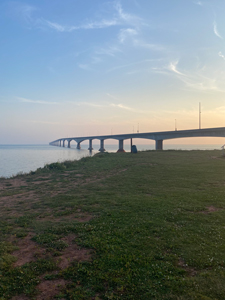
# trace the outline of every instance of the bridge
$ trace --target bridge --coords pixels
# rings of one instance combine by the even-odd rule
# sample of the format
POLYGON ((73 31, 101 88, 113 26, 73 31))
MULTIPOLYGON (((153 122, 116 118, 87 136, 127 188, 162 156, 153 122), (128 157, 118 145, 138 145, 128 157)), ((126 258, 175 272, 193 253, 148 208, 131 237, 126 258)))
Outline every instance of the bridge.
POLYGON ((93 150, 92 141, 96 139, 100 141, 100 147, 99 151, 103 152, 105 151, 104 144, 104 140, 111 139, 118 140, 119 143, 118 148, 119 146, 118 152, 124 152, 124 140, 131 139, 131 147, 132 145, 132 139, 137 138, 155 140, 155 150, 163 150, 163 140, 191 137, 225 137, 225 127, 220 127, 218 128, 206 128, 202 129, 182 130, 169 131, 159 132, 135 133, 131 134, 107 135, 99 136, 75 137, 65 138, 61 138, 49 143, 51 145, 55 146, 66 147, 66 141, 67 143, 67 147, 70 148, 71 141, 75 141, 77 144, 77 149, 81 149, 81 143, 84 141, 89 140, 89 146, 88 150, 93 150))

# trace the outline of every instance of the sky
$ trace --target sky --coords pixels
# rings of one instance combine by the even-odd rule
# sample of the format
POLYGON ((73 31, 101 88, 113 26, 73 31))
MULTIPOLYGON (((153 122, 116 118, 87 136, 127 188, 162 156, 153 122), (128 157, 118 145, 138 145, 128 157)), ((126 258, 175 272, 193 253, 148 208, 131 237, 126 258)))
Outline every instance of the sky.
MULTIPOLYGON (((166 131, 175 130, 175 123, 178 130, 199 128, 199 103, 201 103, 201 128, 225 127, 225 0, 107 0, 28 0, 20 1, 0 0, 0 144, 33 144, 48 143, 58 138, 97 135, 131 133, 139 131, 144 132, 166 131)), ((207 144, 223 141, 220 139, 207 139, 207 144)), ((193 139, 193 143, 200 142, 193 139)))

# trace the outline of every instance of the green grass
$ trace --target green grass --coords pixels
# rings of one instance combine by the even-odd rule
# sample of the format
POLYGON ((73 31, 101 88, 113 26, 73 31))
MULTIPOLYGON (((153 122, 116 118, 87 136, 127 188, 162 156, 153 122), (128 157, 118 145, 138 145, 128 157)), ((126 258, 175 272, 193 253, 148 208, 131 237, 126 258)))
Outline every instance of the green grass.
POLYGON ((77 161, 50 164, 29 174, 15 177, 23 180, 23 186, 13 188, 13 179, 0 179, 0 184, 5 184, 5 188, 0 195, 0 299, 5 300, 17 295, 24 294, 34 300, 38 292, 37 285, 44 280, 65 279, 67 284, 58 295, 57 299, 152 299, 170 299, 187 300, 191 299, 214 300, 225 299, 225 159, 220 151, 209 151, 148 151, 135 154, 128 153, 100 154, 77 161), (42 257, 18 267, 13 266, 16 259, 12 254, 23 239, 28 239, 28 233, 32 234, 31 241, 44 250, 42 257), (60 257, 69 246, 64 238, 74 235, 74 241, 79 249, 90 249, 90 260, 74 260, 65 268, 60 268, 60 257), (90 221, 80 222, 79 217, 93 215, 90 221), (4 206, 13 197, 10 206, 4 206))

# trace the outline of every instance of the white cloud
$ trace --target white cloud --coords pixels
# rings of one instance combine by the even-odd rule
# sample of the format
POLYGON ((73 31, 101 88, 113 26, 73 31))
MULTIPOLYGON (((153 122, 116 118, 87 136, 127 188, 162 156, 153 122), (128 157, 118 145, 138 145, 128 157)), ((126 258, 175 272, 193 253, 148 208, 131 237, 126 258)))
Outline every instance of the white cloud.
POLYGON ((109 20, 104 19, 99 21, 93 22, 89 22, 76 26, 72 26, 64 25, 44 19, 38 19, 36 22, 37 25, 46 27, 46 26, 50 28, 59 32, 72 32, 76 30, 87 29, 85 30, 92 29, 100 29, 114 26, 119 25, 119 23, 117 19, 113 19, 109 20))
POLYGON ((112 72, 116 70, 126 68, 137 65, 142 64, 150 63, 162 60, 160 59, 146 59, 144 60, 143 60, 135 62, 129 64, 121 65, 114 67, 108 70, 107 73, 112 72))
POLYGON ((106 93, 107 96, 115 100, 119 100, 118 97, 116 97, 110 94, 111 93, 106 93))
POLYGON ((118 38, 119 38, 120 43, 124 43, 125 40, 130 37, 137 35, 137 30, 130 28, 126 28, 128 29, 122 29, 120 30, 118 38))
POLYGON ((216 22, 214 21, 213 25, 214 33, 215 35, 221 39, 223 39, 223 38, 219 33, 218 31, 216 22))
POLYGON ((14 8, 18 14, 24 18, 27 22, 31 22, 33 20, 32 17, 33 12, 37 10, 37 8, 33 6, 29 5, 25 5, 17 4, 14 8))
POLYGON ((203 3, 200 1, 194 1, 193 3, 200 6, 203 6, 203 3))
POLYGON ((115 54, 121 52, 119 53, 123 52, 116 46, 110 46, 107 48, 100 48, 95 51, 95 54, 98 55, 104 55, 115 56, 115 54))
POLYGON ((40 100, 33 100, 21 97, 17 97, 18 100, 20 100, 20 102, 27 103, 39 104, 52 105, 58 105, 61 103, 57 102, 44 101, 40 100))
POLYGON ((92 29, 105 28, 113 26, 119 25, 118 21, 116 19, 108 20, 102 19, 104 20, 102 20, 98 22, 92 22, 76 27, 76 29, 92 29))
POLYGON ((225 56, 220 52, 218 54, 221 58, 225 60, 225 56))
POLYGON ((91 70, 91 69, 88 64, 78 64, 78 66, 80 69, 87 70, 91 70))
POLYGON ((146 49, 160 51, 164 50, 164 47, 162 46, 161 45, 148 43, 141 40, 134 39, 133 43, 135 47, 146 48, 146 49))
POLYGON ((142 19, 134 15, 126 13, 123 9, 121 4, 118 0, 115 4, 115 8, 118 14, 119 19, 123 22, 134 26, 137 26, 143 23, 142 19))
POLYGON ((207 70, 204 69, 206 68, 199 69, 197 68, 194 73, 194 71, 183 71, 181 72, 177 67, 179 62, 177 59, 174 63, 174 61, 170 62, 167 66, 155 68, 152 68, 152 71, 158 73, 166 75, 169 75, 173 74, 179 80, 184 83, 187 88, 189 89, 196 90, 204 92, 225 92, 224 89, 220 88, 221 82, 220 74, 217 73, 211 74, 207 76, 207 70))
MULTIPOLYGON (((102 19, 97 20, 93 20, 87 21, 82 24, 69 25, 61 24, 57 22, 42 18, 40 18, 33 20, 33 24, 38 27, 42 28, 47 27, 56 31, 61 32, 72 32, 76 30, 89 29, 99 29, 106 28, 114 26, 123 25, 125 24, 137 27, 142 25, 143 23, 142 19, 134 15, 124 12, 121 4, 118 0, 110 7, 110 11, 111 17, 107 18, 103 17, 102 19)), ((31 20, 31 14, 36 8, 32 6, 21 6, 23 14, 26 18, 31 20)))
POLYGON ((119 108, 130 111, 135 112, 136 110, 130 107, 126 106, 122 104, 120 104, 110 103, 110 106, 119 108))
POLYGON ((57 31, 62 32, 66 31, 70 31, 70 28, 66 28, 66 27, 59 24, 55 23, 45 20, 43 20, 44 23, 45 21, 47 25, 51 28, 56 30, 57 31))
POLYGON ((178 60, 174 62, 171 62, 168 67, 169 70, 177 74, 184 76, 184 74, 177 70, 177 66, 179 61, 178 60))
POLYGON ((73 103, 75 102, 70 102, 68 103, 72 103, 78 106, 82 106, 97 107, 97 108, 108 107, 105 105, 98 104, 87 102, 79 102, 73 103))

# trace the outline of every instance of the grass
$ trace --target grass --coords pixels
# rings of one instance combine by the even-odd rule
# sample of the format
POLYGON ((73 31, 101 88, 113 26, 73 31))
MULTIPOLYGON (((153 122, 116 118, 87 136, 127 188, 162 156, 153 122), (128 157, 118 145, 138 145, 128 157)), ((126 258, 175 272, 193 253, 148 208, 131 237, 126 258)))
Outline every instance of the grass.
POLYGON ((45 299, 111 299, 174 299, 185 300, 196 299, 209 300, 224 299, 225 289, 225 179, 224 171, 225 161, 220 150, 208 151, 147 151, 136 154, 126 153, 106 153, 84 158, 78 161, 69 161, 47 165, 43 168, 25 175, 19 175, 10 179, 0 179, 0 220, 0 300, 10 299, 16 295, 24 295, 30 299, 38 299, 42 292, 39 283, 48 284, 62 280, 66 283, 53 295, 47 295, 45 299), (17 264, 20 258, 18 251, 26 251, 26 246, 33 247, 35 255, 21 265, 17 264), (87 259, 83 258, 82 253, 87 253, 87 259), (68 264, 62 265, 66 258, 68 264))

